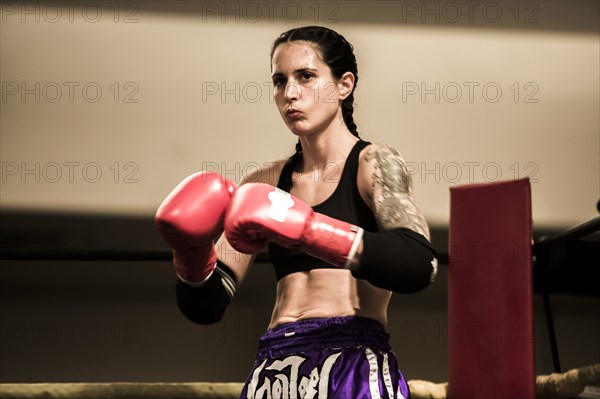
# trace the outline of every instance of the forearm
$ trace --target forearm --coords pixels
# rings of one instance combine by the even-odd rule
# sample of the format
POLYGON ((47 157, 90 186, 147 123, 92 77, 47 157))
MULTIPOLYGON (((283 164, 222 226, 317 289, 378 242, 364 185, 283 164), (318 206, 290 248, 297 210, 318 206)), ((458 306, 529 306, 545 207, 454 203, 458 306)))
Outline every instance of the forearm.
POLYGON ((424 236, 406 228, 400 228, 378 233, 364 232, 362 240, 359 244, 357 252, 349 262, 348 266, 354 277, 369 281, 372 285, 399 293, 412 293, 420 291, 433 282, 437 273, 437 254, 424 236))
POLYGON ((237 284, 235 276, 230 268, 218 260, 215 270, 207 280, 199 284, 194 286, 187 284, 179 279, 176 283, 176 293, 177 303, 180 310, 188 319, 198 324, 208 324, 215 323, 221 320, 227 307, 234 296, 237 284))

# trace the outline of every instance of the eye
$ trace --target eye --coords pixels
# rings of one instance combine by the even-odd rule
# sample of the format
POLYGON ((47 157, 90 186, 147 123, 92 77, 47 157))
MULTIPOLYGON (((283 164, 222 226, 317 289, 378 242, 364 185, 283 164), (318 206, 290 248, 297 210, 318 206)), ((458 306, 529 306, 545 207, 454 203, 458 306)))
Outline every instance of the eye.
POLYGON ((315 76, 312 73, 306 72, 301 75, 302 80, 308 81, 309 80, 313 77, 315 76))
POLYGON ((285 85, 286 82, 284 78, 278 77, 280 78, 274 78, 273 81, 273 85, 276 87, 280 86, 285 85))

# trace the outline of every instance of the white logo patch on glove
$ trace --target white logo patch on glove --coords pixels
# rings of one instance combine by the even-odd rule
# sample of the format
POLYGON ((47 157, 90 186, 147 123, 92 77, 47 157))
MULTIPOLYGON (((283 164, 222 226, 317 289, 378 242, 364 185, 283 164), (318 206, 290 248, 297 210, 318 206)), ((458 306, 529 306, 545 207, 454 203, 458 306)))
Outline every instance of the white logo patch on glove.
POLYGON ((278 188, 268 194, 268 198, 271 203, 268 214, 268 217, 281 223, 285 222, 288 211, 295 203, 290 194, 278 188))

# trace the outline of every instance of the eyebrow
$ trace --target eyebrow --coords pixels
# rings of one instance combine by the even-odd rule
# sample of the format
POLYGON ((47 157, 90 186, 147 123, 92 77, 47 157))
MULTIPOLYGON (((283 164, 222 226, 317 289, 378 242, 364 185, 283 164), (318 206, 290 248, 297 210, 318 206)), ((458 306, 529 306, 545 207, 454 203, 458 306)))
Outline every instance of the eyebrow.
MULTIPOLYGON (((297 75, 307 72, 315 72, 318 70, 315 68, 305 67, 307 68, 302 68, 294 70, 294 74, 297 75)), ((272 74, 272 78, 277 77, 284 76, 284 74, 280 72, 277 72, 272 74)))

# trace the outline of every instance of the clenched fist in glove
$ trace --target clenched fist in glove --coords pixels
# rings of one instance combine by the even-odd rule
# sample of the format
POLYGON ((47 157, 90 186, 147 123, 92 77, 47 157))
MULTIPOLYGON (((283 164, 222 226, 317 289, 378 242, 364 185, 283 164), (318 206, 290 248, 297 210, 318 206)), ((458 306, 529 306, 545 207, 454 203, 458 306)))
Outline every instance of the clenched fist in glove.
POLYGON ((232 246, 238 251, 249 254, 260 251, 269 240, 287 248, 297 248, 312 256, 319 258, 339 267, 346 267, 356 252, 363 233, 361 228, 316 212, 307 204, 286 192, 267 184, 259 183, 249 183, 238 188, 232 198, 226 213, 225 224, 225 234, 232 246))
POLYGON ((213 172, 200 172, 187 177, 170 193, 157 210, 155 217, 156 224, 163 237, 173 250, 173 261, 179 278, 189 284, 199 283, 205 280, 214 270, 217 259, 213 241, 223 232, 225 212, 236 186, 230 181, 213 172))

